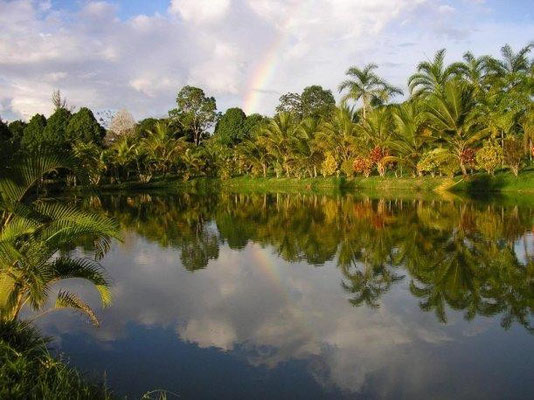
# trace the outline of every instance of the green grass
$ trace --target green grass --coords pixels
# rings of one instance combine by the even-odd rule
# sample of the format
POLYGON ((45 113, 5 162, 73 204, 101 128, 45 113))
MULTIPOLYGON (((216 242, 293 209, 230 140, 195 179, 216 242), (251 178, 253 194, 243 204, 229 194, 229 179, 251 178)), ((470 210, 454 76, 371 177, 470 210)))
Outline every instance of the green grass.
POLYGON ((111 399, 112 396, 105 386, 91 381, 66 363, 53 357, 48 350, 49 340, 42 337, 36 329, 27 324, 15 321, 15 322, 0 322, 0 399, 52 399, 56 400, 87 399, 111 399))
MULTIPOLYGON (((160 178, 147 183, 133 181, 110 185, 110 184, 88 189, 100 192, 123 191, 184 190, 205 192, 220 191, 265 193, 272 192, 299 192, 342 193, 373 192, 385 194, 396 194, 402 192, 417 192, 448 191, 459 194, 463 193, 475 195, 482 193, 534 193, 534 169, 524 170, 517 178, 508 171, 499 172, 494 177, 484 173, 479 173, 463 178, 459 176, 454 178, 425 176, 415 178, 410 176, 396 177, 392 174, 384 177, 374 176, 367 178, 362 177, 350 178, 340 177, 296 178, 256 177, 246 176, 236 177, 225 180, 214 178, 196 178, 185 182, 177 177, 160 178)), ((78 187, 69 190, 81 192, 88 188, 78 187)))

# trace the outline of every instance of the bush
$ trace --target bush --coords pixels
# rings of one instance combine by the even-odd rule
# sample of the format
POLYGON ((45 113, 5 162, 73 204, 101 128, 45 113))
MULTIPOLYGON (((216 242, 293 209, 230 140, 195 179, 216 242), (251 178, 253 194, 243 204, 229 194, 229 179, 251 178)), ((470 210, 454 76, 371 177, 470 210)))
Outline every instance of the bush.
POLYGON ((353 167, 354 171, 358 174, 363 174, 366 178, 369 177, 372 171, 373 163, 370 158, 363 157, 359 157, 354 160, 353 167))
POLYGON ((330 153, 329 153, 323 162, 321 171, 324 177, 329 176, 330 176, 336 173, 338 169, 337 161, 336 161, 334 156, 330 153))
POLYGON ((343 173, 348 177, 353 177, 354 173, 353 165, 353 161, 349 160, 344 160, 346 161, 343 161, 340 168, 343 173))
POLYGON ((389 155, 389 152, 385 149, 379 146, 376 146, 376 147, 372 149, 369 155, 370 160, 376 165, 377 169, 378 172, 380 176, 384 176, 386 171, 387 164, 382 160, 389 155))
POLYGON ((504 162, 511 170, 515 176, 518 176, 519 172, 523 159, 524 154, 522 142, 512 137, 511 137, 504 140, 504 148, 503 150, 504 162))
POLYGON ((47 346, 49 340, 41 337, 37 330, 29 325, 18 321, 0 322, 0 398, 13 400, 22 399, 110 399, 111 395, 102 386, 90 383, 75 369, 52 357, 48 351, 47 346))
POLYGON ((503 152, 500 146, 490 141, 486 141, 481 149, 476 152, 476 161, 478 168, 486 170, 490 175, 494 175, 495 169, 502 163, 503 159, 503 152))

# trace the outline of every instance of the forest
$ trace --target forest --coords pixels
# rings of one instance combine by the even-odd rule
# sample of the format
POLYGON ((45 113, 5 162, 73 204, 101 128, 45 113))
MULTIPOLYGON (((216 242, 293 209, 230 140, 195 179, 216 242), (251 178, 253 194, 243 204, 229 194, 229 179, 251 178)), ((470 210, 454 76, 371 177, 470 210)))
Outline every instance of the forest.
POLYGON ((92 185, 112 184, 129 181, 146 182, 171 175, 186 180, 198 177, 215 177, 226 179, 237 176, 267 176, 301 178, 324 176, 367 177, 371 175, 406 177, 469 175, 481 171, 492 175, 498 170, 507 170, 516 176, 532 163, 534 131, 534 62, 530 57, 533 43, 516 51, 508 45, 503 47, 499 58, 466 53, 462 60, 449 65, 445 63, 446 49, 439 50, 431 59, 419 63, 414 74, 408 78, 408 94, 380 77, 378 65, 349 68, 337 90, 342 98, 337 105, 332 91, 317 85, 308 86, 300 93, 287 93, 281 96, 274 116, 246 115, 239 107, 230 108, 223 113, 218 112, 215 98, 206 95, 202 89, 187 85, 178 92, 176 106, 163 118, 147 118, 137 122, 126 109, 114 113, 106 129, 89 108, 82 107, 75 112, 58 90, 51 96, 55 110, 49 118, 37 113, 27 122, 19 120, 0 124, 2 156, 9 159, 19 153, 52 150, 76 157, 89 173, 92 185))

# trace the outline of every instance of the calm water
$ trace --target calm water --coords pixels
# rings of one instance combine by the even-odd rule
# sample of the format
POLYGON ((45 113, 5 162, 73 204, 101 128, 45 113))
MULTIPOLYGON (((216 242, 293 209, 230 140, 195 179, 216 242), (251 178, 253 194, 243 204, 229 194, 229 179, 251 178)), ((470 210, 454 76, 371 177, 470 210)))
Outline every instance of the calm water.
MULTIPOLYGON (((124 243, 116 243, 103 262, 114 282, 114 305, 101 313, 102 327, 94 329, 77 315, 66 312, 53 314, 38 322, 44 332, 57 337, 56 346, 83 370, 105 377, 117 393, 134 398, 151 389, 165 388, 185 398, 284 398, 297 399, 336 398, 534 398, 534 337, 531 326, 534 309, 534 207, 457 200, 379 199, 309 195, 135 195, 85 198, 81 204, 118 218, 124 230, 124 243)), ((90 288, 72 281, 71 285, 95 304, 96 297, 90 288)))

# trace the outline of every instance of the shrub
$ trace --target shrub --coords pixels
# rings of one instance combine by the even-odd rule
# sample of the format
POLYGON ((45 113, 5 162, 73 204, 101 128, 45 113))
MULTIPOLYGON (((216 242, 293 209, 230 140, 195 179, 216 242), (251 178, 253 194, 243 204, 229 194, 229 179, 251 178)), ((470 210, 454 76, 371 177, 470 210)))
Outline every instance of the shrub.
POLYGON ((389 155, 389 152, 385 149, 379 146, 376 146, 376 147, 372 149, 369 155, 369 157, 373 163, 377 166, 377 170, 380 176, 384 176, 386 171, 387 164, 382 160, 389 155))
POLYGON ((363 157, 359 157, 354 160, 353 167, 354 171, 358 174, 362 174, 366 177, 369 177, 372 171, 373 163, 370 158, 363 157))
POLYGON ((42 338, 36 329, 27 324, 16 321, 10 322, 0 322, 0 398, 5 399, 110 399, 111 395, 104 387, 89 381, 75 369, 51 356, 47 349, 48 339, 42 338))
POLYGON ((504 140, 504 148, 503 150, 504 162, 511 170, 515 176, 519 176, 518 175, 521 165, 523 158, 523 147, 522 143, 518 140, 512 137, 511 137, 504 140))
POLYGON ((427 153, 423 155, 423 156, 420 160, 417 165, 417 170, 419 174, 424 173, 430 173, 434 177, 438 169, 438 165, 431 153, 427 153))
POLYGON ((347 160, 343 161, 340 168, 343 173, 348 177, 353 177, 354 173, 353 164, 354 162, 350 160, 347 160))
POLYGON ((336 173, 338 169, 337 161, 336 161, 334 156, 330 153, 329 153, 323 162, 321 171, 324 177, 329 176, 330 176, 336 173))
POLYGON ((486 141, 481 149, 476 152, 476 162, 478 167, 487 171, 490 175, 494 175, 495 169, 502 163, 503 159, 503 152, 500 146, 490 141, 486 141))

